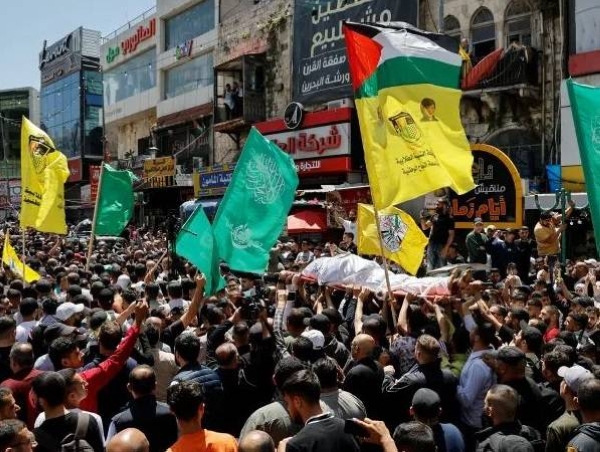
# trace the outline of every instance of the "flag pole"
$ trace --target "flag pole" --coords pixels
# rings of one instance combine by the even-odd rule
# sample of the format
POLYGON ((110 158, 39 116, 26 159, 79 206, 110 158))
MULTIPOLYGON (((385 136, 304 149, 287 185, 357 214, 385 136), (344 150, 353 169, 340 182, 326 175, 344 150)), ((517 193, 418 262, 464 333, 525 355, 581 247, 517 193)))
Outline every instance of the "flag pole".
POLYGON ((384 250, 379 221, 379 217, 378 210, 373 205, 375 216, 375 221, 377 229, 381 256, 383 260, 383 264, 386 283, 388 291, 388 295, 391 300, 392 294, 391 285, 390 283, 388 265, 387 260, 384 254, 384 250))
POLYGON ((85 269, 87 272, 89 269, 91 256, 93 251, 95 235, 97 215, 99 200, 101 192, 102 185, 102 181, 104 169, 104 160, 101 165, 101 168, 98 181, 98 187, 95 201, 94 208, 92 223, 91 233, 88 246, 88 250, 85 269))
POLYGON ((25 260, 26 254, 26 246, 25 242, 26 232, 25 228, 22 228, 22 264, 23 280, 25 280, 25 274, 26 264, 25 260))

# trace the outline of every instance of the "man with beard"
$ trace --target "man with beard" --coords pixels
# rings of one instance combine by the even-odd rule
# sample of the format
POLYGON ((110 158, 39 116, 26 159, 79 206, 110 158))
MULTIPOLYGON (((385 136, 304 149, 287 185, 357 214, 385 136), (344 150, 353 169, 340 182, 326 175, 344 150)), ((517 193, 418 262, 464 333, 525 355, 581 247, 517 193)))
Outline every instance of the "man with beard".
POLYGON ((304 451, 309 452, 327 452, 331 451, 358 452, 360 448, 355 438, 351 435, 344 432, 345 421, 335 417, 332 412, 324 412, 320 404, 320 386, 318 378, 314 373, 308 370, 300 370, 287 379, 283 386, 282 390, 288 411, 292 420, 305 425, 294 437, 283 440, 284 445, 280 444, 279 449, 288 452, 304 451))
POLYGON ((455 234, 455 223, 453 218, 450 213, 450 209, 448 201, 444 198, 440 198, 437 202, 436 213, 431 219, 421 218, 421 228, 424 230, 430 230, 429 237, 429 243, 427 249, 427 270, 429 271, 441 267, 445 265, 449 247, 454 242, 455 234))

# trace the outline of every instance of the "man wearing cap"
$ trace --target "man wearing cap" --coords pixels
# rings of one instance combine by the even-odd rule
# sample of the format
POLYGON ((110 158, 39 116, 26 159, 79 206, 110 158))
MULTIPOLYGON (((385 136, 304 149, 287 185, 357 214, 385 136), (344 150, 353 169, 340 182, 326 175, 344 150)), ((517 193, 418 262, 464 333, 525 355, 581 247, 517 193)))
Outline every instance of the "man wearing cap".
POLYGON ((473 230, 466 235, 466 245, 468 252, 468 261, 471 263, 487 264, 486 242, 488 238, 483 231, 483 222, 481 218, 475 218, 473 230))
POLYGON ((547 440, 546 451, 551 452, 559 452, 565 451, 566 446, 574 431, 581 423, 581 416, 578 403, 576 399, 580 385, 586 380, 594 378, 593 374, 586 369, 578 365, 574 365, 570 367, 565 366, 559 367, 558 374, 563 379, 560 384, 560 394, 565 403, 565 412, 557 419, 550 424, 547 430, 546 435, 547 440))
POLYGON ((440 396, 434 391, 427 388, 421 388, 413 395, 410 412, 416 421, 421 422, 431 427, 433 432, 438 451, 455 452, 465 452, 465 444, 461 433, 455 425, 448 423, 440 423, 439 420, 442 410, 440 396))
POLYGON ((340 342, 334 337, 332 323, 328 316, 322 314, 317 314, 307 321, 312 329, 320 331, 324 335, 325 342, 323 349, 326 355, 334 359, 342 369, 347 365, 350 358, 350 353, 343 343, 340 342))
POLYGON ((600 449, 600 381, 594 378, 583 381, 578 388, 577 401, 581 414, 584 423, 576 430, 576 434, 569 442, 566 450, 569 452, 598 452, 600 449))
POLYGON ((520 401, 517 412, 517 419, 525 425, 532 427, 541 432, 545 432, 548 425, 562 414, 565 407, 561 404, 556 404, 554 399, 560 400, 559 395, 547 387, 544 396, 540 389, 534 381, 526 376, 526 358, 524 353, 518 348, 514 346, 505 346, 494 353, 495 359, 495 369, 499 383, 507 385, 516 390, 520 397, 520 401))
POLYGON ((450 207, 447 199, 441 197, 437 202, 436 213, 431 219, 421 218, 421 228, 424 230, 429 230, 429 242, 427 248, 427 271, 442 267, 446 264, 446 256, 448 251, 448 247, 454 242, 455 234, 455 223, 453 218, 450 213, 450 207))
POLYGON ((68 326, 76 326, 81 320, 83 316, 82 314, 85 308, 84 304, 76 304, 69 302, 64 302, 59 305, 56 311, 55 318, 59 320, 62 323, 68 326))

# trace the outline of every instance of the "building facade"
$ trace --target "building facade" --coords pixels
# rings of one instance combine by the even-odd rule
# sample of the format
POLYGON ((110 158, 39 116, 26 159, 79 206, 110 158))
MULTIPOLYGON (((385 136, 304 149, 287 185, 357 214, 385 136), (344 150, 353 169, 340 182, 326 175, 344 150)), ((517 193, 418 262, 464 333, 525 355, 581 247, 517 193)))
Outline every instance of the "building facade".
POLYGON ((41 75, 40 104, 40 125, 50 136, 59 150, 68 158, 71 175, 64 190, 68 211, 76 216, 82 212, 80 208, 81 196, 81 184, 89 180, 89 166, 96 164, 103 158, 103 134, 102 121, 103 91, 100 61, 100 32, 80 27, 49 46, 45 41, 39 56, 39 67, 41 75))
POLYGON ((39 102, 39 92, 34 88, 29 87, 25 88, 17 88, 0 91, 0 220, 16 212, 20 204, 21 183, 20 178, 20 161, 21 145, 20 140, 21 132, 20 128, 21 118, 25 116, 38 125, 40 119, 39 102))
POLYGON ((143 154, 155 144, 152 139, 152 131, 156 123, 156 107, 159 98, 157 83, 158 78, 156 45, 157 35, 155 7, 134 19, 125 26, 103 38, 100 50, 104 91, 104 121, 107 149, 112 158, 120 160, 132 159, 143 154))

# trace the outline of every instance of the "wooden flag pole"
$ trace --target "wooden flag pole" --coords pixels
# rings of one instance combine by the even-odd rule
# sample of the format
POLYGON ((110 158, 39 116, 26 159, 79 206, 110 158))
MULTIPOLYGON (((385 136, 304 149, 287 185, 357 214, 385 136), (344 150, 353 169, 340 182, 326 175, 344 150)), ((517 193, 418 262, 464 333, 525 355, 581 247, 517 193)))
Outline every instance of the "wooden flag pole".
POLYGON ((163 252, 163 253, 156 263, 154 264, 153 268, 146 273, 144 280, 150 275, 154 273, 156 271, 163 260, 167 255, 169 251, 168 248, 163 252))
POLYGON ((101 169, 98 181, 98 187, 95 202, 92 223, 91 233, 88 246, 88 250, 85 269, 87 272, 89 269, 91 256, 93 251, 95 235, 98 206, 102 185, 102 181, 104 169, 104 162, 101 163, 101 169))

